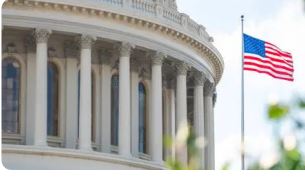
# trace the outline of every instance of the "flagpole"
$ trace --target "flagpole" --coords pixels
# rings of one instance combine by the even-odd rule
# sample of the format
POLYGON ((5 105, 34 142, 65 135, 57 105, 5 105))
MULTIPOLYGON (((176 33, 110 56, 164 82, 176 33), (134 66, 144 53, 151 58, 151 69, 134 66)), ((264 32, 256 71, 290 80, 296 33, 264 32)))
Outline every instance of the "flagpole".
POLYGON ((241 70, 241 74, 242 78, 241 79, 241 164, 242 170, 245 170, 245 144, 244 140, 245 136, 244 123, 245 122, 244 119, 244 34, 244 15, 241 15, 241 22, 242 40, 242 53, 241 70))

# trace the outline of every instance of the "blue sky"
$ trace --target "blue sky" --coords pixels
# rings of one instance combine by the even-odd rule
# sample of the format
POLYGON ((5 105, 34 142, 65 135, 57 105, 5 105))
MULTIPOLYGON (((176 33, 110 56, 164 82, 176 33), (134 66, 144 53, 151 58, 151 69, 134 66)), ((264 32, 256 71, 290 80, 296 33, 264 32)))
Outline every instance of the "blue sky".
POLYGON ((177 0, 179 11, 186 13, 192 18, 207 28, 207 32, 215 38, 214 44, 219 50, 223 56, 225 64, 225 69, 223 77, 217 88, 218 94, 217 104, 215 110, 216 166, 219 169, 221 165, 228 161, 233 162, 233 169, 240 169, 239 151, 240 133, 240 89, 241 41, 240 18, 241 13, 245 15, 245 32, 251 35, 272 43, 293 54, 295 69, 295 82, 291 83, 286 81, 275 80, 266 75, 248 72, 245 73, 245 97, 246 141, 246 152, 254 158, 247 159, 248 163, 251 159, 259 158, 261 155, 270 156, 274 155, 274 151, 272 143, 272 128, 270 124, 266 119, 266 105, 271 101, 288 101, 295 94, 304 94, 305 88, 305 54, 304 49, 305 33, 305 16, 301 0, 232 0, 228 1, 224 0, 177 0))

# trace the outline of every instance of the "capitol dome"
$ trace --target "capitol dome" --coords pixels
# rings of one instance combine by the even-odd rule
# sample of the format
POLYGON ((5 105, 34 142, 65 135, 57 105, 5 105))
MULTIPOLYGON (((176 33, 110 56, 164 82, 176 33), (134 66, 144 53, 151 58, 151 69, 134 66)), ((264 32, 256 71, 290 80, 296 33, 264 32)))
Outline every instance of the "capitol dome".
POLYGON ((164 145, 164 137, 171 137, 174 141, 181 127, 188 125, 198 139, 204 138, 207 143, 205 147, 199 150, 198 162, 200 169, 214 169, 214 107, 216 99, 216 87, 222 76, 224 67, 222 56, 213 45, 213 39, 202 25, 198 24, 187 15, 178 11, 176 0, 6 0, 2 7, 2 133, 2 164, 9 169, 168 169, 164 162, 168 159, 175 159, 187 165, 189 159, 187 145, 179 147, 173 145, 169 148, 164 145))

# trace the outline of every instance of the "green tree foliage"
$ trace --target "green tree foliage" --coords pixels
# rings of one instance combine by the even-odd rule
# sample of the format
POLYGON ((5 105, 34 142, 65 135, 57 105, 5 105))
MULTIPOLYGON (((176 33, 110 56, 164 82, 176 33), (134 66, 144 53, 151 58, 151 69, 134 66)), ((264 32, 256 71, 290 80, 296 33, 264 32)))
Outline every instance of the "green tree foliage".
POLYGON ((301 152, 301 148, 304 148, 305 143, 304 138, 305 128, 304 117, 301 116, 303 112, 304 116, 305 106, 305 99, 295 99, 292 104, 279 103, 268 105, 268 118, 273 125, 274 123, 274 135, 277 146, 276 150, 279 158, 273 164, 267 168, 258 162, 255 162, 249 166, 249 169, 254 170, 305 170, 305 159, 304 152, 301 152), (288 126, 286 125, 290 125, 289 136, 281 133, 283 128, 288 126))

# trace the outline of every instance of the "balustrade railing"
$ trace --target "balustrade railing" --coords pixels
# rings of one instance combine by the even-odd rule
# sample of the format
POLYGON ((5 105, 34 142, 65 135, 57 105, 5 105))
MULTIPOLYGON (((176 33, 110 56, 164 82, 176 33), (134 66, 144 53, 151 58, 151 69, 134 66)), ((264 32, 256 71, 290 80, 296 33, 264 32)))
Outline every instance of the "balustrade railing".
POLYGON ((91 7, 96 9, 105 7, 106 8, 110 7, 112 12, 118 11, 118 13, 123 12, 126 14, 130 11, 131 15, 135 15, 144 17, 153 21, 157 21, 159 20, 161 24, 165 22, 166 25, 170 24, 172 28, 173 26, 179 31, 183 32, 188 35, 201 41, 207 42, 211 42, 210 37, 203 27, 190 18, 185 14, 179 12, 174 8, 168 7, 159 1, 149 0, 77 0, 79 1, 71 0, 36 0, 41 1, 54 3, 69 4, 84 6, 91 7))

